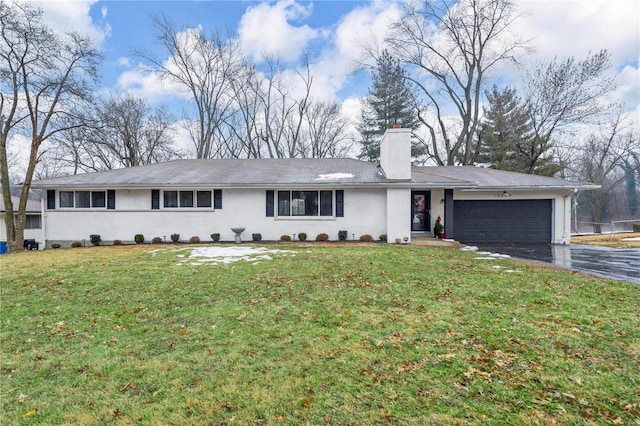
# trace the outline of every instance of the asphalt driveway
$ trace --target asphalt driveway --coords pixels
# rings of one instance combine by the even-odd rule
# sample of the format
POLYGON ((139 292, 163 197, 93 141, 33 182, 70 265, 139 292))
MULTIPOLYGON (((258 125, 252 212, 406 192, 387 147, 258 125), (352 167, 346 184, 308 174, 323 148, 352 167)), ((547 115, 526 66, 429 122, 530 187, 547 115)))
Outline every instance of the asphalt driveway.
POLYGON ((502 244, 478 245, 480 250, 489 251, 495 253, 507 254, 515 258, 527 259, 552 264, 556 266, 599 276, 605 278, 628 281, 633 283, 640 284, 640 249, 615 249, 603 247, 571 244, 572 245, 530 244, 516 244, 512 245, 502 244))

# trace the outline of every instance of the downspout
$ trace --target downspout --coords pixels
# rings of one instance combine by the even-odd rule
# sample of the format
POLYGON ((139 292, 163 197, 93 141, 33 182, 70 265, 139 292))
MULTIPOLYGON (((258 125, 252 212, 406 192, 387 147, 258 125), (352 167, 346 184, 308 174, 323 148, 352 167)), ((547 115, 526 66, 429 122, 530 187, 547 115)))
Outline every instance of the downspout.
MULTIPOLYGON (((46 197, 43 195, 41 195, 41 201, 40 205, 41 209, 41 229, 42 249, 43 251, 46 247, 47 242, 46 237, 46 222, 45 217, 46 197)), ((48 192, 44 191, 43 190, 42 194, 46 194, 48 192)))

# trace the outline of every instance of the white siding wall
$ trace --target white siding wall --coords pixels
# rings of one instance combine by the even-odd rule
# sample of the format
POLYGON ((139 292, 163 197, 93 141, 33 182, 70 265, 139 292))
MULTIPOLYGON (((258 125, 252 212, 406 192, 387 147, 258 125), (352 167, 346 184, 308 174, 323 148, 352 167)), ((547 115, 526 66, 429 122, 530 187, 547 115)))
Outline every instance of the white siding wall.
POLYGON ((387 231, 389 243, 395 243, 395 239, 401 239, 405 237, 411 237, 411 190, 407 188, 389 188, 387 191, 387 203, 386 207, 387 217, 387 231))
MULTIPOLYGON (((40 249, 44 249, 44 243, 43 229, 24 229, 24 239, 35 239, 36 241, 41 243, 39 247, 40 249)), ((0 214, 0 242, 7 242, 6 226, 5 221, 5 213, 0 214)))
POLYGON ((246 227, 242 235, 243 241, 251 241, 251 233, 261 233, 263 240, 279 240, 282 235, 290 235, 305 232, 311 241, 320 233, 328 233, 330 240, 337 240, 338 230, 348 230, 350 240, 354 233, 356 239, 363 234, 370 234, 376 239, 386 231, 386 190, 344 189, 344 217, 282 218, 266 217, 266 191, 262 189, 227 190, 222 189, 222 210, 194 209, 151 210, 151 190, 116 190, 116 210, 96 209, 58 209, 45 211, 47 224, 46 237, 47 243, 89 240, 89 234, 99 234, 105 242, 117 239, 128 242, 132 241, 135 234, 142 233, 147 240, 165 236, 169 242, 172 233, 179 233, 182 240, 187 240, 192 236, 198 236, 204 241, 209 241, 211 233, 221 233, 221 241, 232 241, 234 237, 231 227, 246 227))

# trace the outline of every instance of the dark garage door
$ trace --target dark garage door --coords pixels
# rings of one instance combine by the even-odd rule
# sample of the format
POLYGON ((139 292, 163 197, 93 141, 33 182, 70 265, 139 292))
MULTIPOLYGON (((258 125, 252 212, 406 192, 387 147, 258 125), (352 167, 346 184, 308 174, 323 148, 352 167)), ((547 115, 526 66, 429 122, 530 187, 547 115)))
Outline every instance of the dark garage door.
POLYGON ((551 243, 551 226, 552 200, 454 200, 454 240, 466 243, 551 243))

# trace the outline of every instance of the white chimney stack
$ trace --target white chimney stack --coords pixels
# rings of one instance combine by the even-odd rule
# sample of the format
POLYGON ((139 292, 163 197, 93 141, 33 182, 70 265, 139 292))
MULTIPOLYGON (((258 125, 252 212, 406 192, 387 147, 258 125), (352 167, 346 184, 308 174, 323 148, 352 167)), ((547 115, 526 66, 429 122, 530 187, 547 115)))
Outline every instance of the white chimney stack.
POLYGON ((393 129, 387 129, 381 142, 380 149, 380 164, 388 180, 411 180, 411 129, 407 128, 401 128, 395 124, 393 129))

